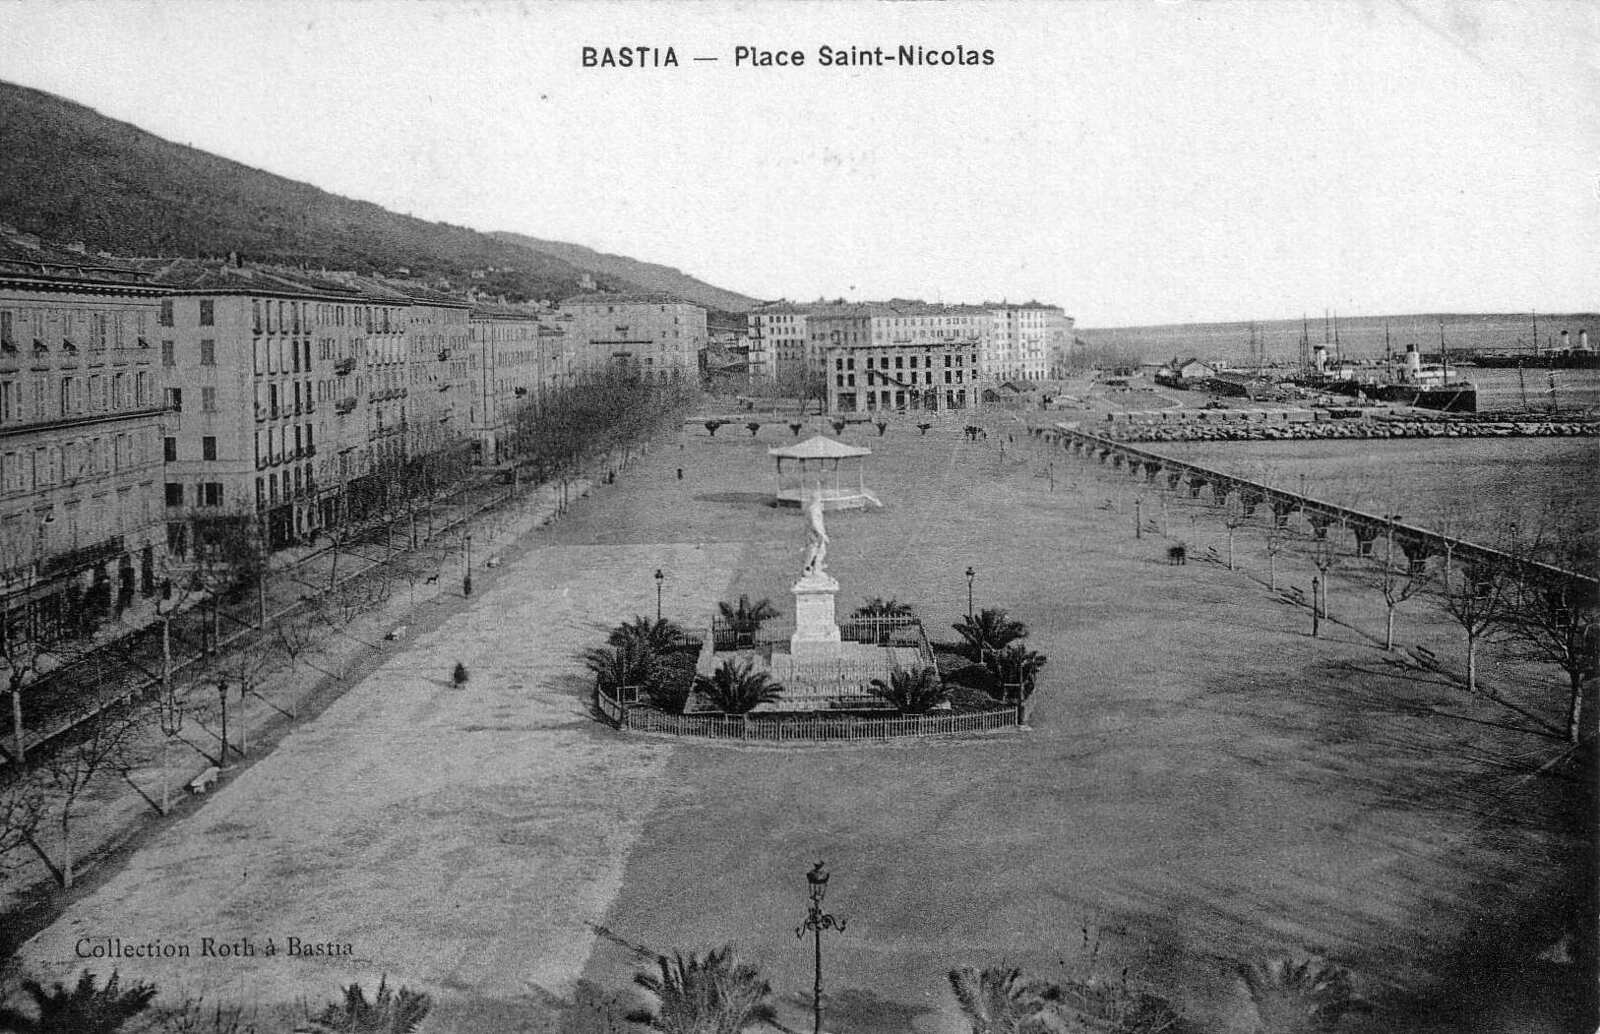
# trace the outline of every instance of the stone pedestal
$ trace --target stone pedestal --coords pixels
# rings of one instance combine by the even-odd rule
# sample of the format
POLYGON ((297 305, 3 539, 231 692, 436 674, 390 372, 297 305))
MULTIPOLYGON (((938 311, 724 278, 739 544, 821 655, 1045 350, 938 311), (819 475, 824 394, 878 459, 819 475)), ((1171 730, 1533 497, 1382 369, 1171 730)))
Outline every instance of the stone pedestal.
POLYGON ((840 655, 841 634, 835 619, 835 601, 840 584, 824 572, 812 572, 804 576, 792 586, 795 601, 796 631, 791 638, 791 655, 798 660, 834 658, 840 655))

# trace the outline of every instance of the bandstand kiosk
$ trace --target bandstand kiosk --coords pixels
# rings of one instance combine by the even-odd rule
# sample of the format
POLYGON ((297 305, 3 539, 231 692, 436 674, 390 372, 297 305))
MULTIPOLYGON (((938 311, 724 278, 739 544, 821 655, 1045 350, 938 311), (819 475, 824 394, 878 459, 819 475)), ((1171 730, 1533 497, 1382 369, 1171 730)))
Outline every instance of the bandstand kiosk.
POLYGON ((776 461, 778 505, 799 507, 810 496, 821 493, 825 509, 850 509, 882 505, 874 494, 864 487, 863 457, 872 454, 869 448, 848 445, 820 434, 795 445, 768 449, 776 461))

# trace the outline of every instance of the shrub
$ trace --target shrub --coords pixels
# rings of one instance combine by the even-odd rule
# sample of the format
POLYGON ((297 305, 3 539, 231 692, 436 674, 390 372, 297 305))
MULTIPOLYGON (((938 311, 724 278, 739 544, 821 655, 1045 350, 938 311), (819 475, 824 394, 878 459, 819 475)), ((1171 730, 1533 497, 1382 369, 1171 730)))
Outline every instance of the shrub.
POLYGON ((124 990, 121 986, 118 972, 114 970, 104 987, 97 987, 95 975, 85 969, 74 988, 70 990, 58 982, 48 991, 39 983, 29 980, 22 982, 22 989, 34 1002, 37 1019, 8 1008, 0 1008, 0 1029, 26 1034, 114 1034, 130 1021, 148 1008, 157 991, 156 985, 137 983, 124 990))
POLYGON ((731 660, 725 660, 709 678, 702 677, 698 683, 700 690, 717 710, 730 714, 746 714, 758 705, 778 700, 784 687, 772 681, 767 671, 754 671, 754 661, 747 661, 737 664, 731 660))
POLYGON ((769 1000, 772 990, 755 966, 736 962, 728 945, 702 955, 676 953, 671 957, 657 956, 657 970, 637 972, 634 982, 656 998, 656 1008, 629 1013, 627 1019, 666 1034, 739 1034, 757 1024, 772 1024, 777 1015, 769 1000))
POLYGON ((1027 637, 1027 626, 1023 623, 1009 618, 1005 610, 997 608, 986 608, 951 626, 964 640, 963 652, 970 660, 985 662, 989 653, 1003 649, 1015 641, 1027 637))
POLYGON ((431 999, 429 995, 402 987, 397 994, 388 989, 386 978, 381 980, 373 1000, 369 1001, 360 985, 353 983, 343 989, 344 999, 329 1004, 313 1022, 319 1034, 407 1034, 416 1031, 431 1009, 431 999))
POLYGON ((923 714, 945 700, 946 695, 934 669, 925 667, 912 670, 892 672, 888 681, 873 679, 870 685, 873 692, 895 706, 903 714, 923 714))

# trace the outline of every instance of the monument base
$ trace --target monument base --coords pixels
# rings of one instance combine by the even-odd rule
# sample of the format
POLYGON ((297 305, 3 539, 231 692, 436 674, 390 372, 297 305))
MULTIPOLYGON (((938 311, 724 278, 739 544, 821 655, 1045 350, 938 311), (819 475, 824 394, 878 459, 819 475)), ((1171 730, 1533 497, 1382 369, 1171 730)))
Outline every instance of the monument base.
POLYGON ((840 584, 824 572, 809 572, 793 585, 792 590, 795 600, 796 632, 791 636, 790 653, 798 660, 832 658, 840 655, 841 634, 835 619, 835 603, 840 584))

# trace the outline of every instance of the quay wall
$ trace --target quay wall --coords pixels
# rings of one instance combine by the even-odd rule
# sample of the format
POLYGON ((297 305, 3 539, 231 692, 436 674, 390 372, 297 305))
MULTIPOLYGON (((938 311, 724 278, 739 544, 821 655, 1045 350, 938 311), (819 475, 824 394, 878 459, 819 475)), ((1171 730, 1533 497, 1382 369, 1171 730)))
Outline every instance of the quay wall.
POLYGON ((1299 511, 1312 526, 1319 540, 1335 528, 1352 537, 1363 552, 1380 536, 1389 536, 1415 563, 1439 556, 1447 563, 1481 564, 1517 571, 1519 576, 1534 582, 1595 584, 1597 579, 1585 573, 1576 572, 1376 514, 1341 505, 1155 453, 1102 433, 1106 426, 1096 423, 1092 432, 1073 422, 1031 427, 1029 432, 1089 461, 1096 461, 1144 482, 1165 484, 1170 490, 1186 490, 1193 499, 1207 491, 1214 505, 1222 505, 1230 495, 1237 494, 1247 519, 1262 509, 1263 519, 1277 521, 1280 526, 1290 513, 1299 511))
POLYGON ((1134 442, 1195 441, 1293 441, 1349 439, 1587 437, 1600 436, 1600 422, 1539 420, 1496 421, 1395 418, 1311 419, 1309 413, 1261 411, 1258 418, 1241 418, 1238 414, 1246 411, 1229 411, 1224 419, 1221 411, 1211 411, 1217 415, 1202 414, 1198 419, 1140 419, 1146 414, 1115 414, 1115 418, 1094 425, 1095 433, 1110 440, 1134 442))

